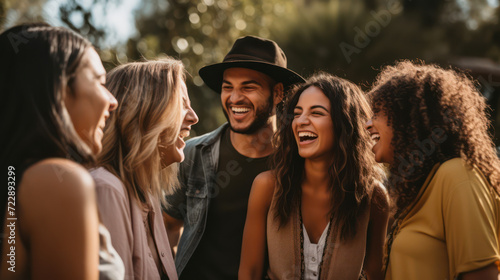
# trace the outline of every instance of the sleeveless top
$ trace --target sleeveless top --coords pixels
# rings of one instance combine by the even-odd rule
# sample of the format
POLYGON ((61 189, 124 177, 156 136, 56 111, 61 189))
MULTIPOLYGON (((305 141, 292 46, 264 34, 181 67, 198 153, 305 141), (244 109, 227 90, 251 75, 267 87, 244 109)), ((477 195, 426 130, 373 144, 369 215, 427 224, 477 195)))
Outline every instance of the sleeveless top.
MULTIPOLYGON (((269 265, 267 275, 271 279, 280 279, 284 280, 293 279, 303 279, 304 275, 301 275, 302 258, 301 253, 301 236, 302 226, 300 220, 299 208, 293 210, 286 225, 279 228, 279 221, 275 219, 274 215, 276 191, 273 196, 270 208, 267 217, 267 227, 266 231, 268 251, 269 265)), ((325 242, 323 261, 320 270, 319 279, 353 280, 360 279, 362 271, 366 248, 367 233, 370 214, 370 205, 368 204, 364 213, 357 218, 356 236, 344 241, 340 241, 338 229, 332 228, 328 238, 325 242)), ((335 217, 332 222, 334 225, 335 217)))

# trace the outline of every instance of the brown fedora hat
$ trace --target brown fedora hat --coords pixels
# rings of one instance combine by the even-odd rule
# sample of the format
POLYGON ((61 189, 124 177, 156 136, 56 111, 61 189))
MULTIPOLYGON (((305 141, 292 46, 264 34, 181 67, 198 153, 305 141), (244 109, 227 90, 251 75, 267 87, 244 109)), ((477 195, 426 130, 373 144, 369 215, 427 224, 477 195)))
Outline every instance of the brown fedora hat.
POLYGON ((219 94, 221 91, 223 75, 224 71, 229 68, 245 68, 255 70, 263 73, 271 77, 277 82, 283 83, 285 89, 296 83, 306 82, 302 77, 293 71, 287 69, 287 60, 285 55, 281 48, 274 41, 261 38, 254 36, 246 36, 236 40, 232 48, 225 57, 222 63, 213 64, 204 67, 199 70, 199 74, 207 86, 219 94))

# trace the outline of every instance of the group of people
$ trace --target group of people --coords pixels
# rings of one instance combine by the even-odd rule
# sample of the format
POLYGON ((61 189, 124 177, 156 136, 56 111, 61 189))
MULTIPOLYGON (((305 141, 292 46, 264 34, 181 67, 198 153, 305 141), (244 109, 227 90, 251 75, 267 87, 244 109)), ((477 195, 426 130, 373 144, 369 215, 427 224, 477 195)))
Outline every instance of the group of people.
POLYGON ((2 194, 0 279, 349 279, 440 279, 498 279, 500 259, 500 163, 489 130, 488 107, 469 76, 450 69, 405 61, 383 68, 367 95, 353 82, 322 72, 305 79, 288 68, 285 54, 274 41, 252 36, 239 38, 221 63, 205 66, 198 72, 208 87, 219 94, 227 123, 209 133, 183 142, 199 119, 191 106, 185 82, 186 74, 181 61, 171 58, 123 64, 106 73, 97 53, 88 40, 69 30, 44 24, 23 24, 0 33, 0 83, 2 131, 1 160, 10 181, 2 194))

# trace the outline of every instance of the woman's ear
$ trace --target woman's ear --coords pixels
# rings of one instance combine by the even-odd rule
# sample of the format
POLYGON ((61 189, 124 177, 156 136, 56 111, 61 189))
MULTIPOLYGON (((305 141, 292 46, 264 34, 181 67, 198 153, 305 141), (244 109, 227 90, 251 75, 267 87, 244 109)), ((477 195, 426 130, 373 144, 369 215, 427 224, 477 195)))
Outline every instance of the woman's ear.
POLYGON ((284 95, 284 88, 283 83, 277 83, 273 88, 273 100, 274 106, 275 106, 280 103, 283 99, 284 95))
POLYGON ((73 97, 75 96, 73 86, 74 88, 74 80, 72 80, 70 79, 62 91, 62 102, 66 108, 67 110, 69 105, 70 107, 72 103, 72 102, 74 98, 73 97))

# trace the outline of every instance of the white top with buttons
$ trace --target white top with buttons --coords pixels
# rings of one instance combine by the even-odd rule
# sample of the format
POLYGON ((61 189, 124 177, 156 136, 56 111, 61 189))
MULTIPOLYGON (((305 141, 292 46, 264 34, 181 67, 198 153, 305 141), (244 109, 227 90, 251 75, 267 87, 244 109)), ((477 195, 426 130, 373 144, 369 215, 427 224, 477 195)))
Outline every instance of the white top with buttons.
POLYGON ((330 223, 328 223, 321 236, 317 244, 311 244, 306 228, 303 224, 302 227, 304 237, 304 241, 303 246, 305 270, 304 274, 305 280, 317 280, 319 272, 319 266, 321 262, 323 254, 323 250, 325 245, 327 232, 330 225, 330 223))

